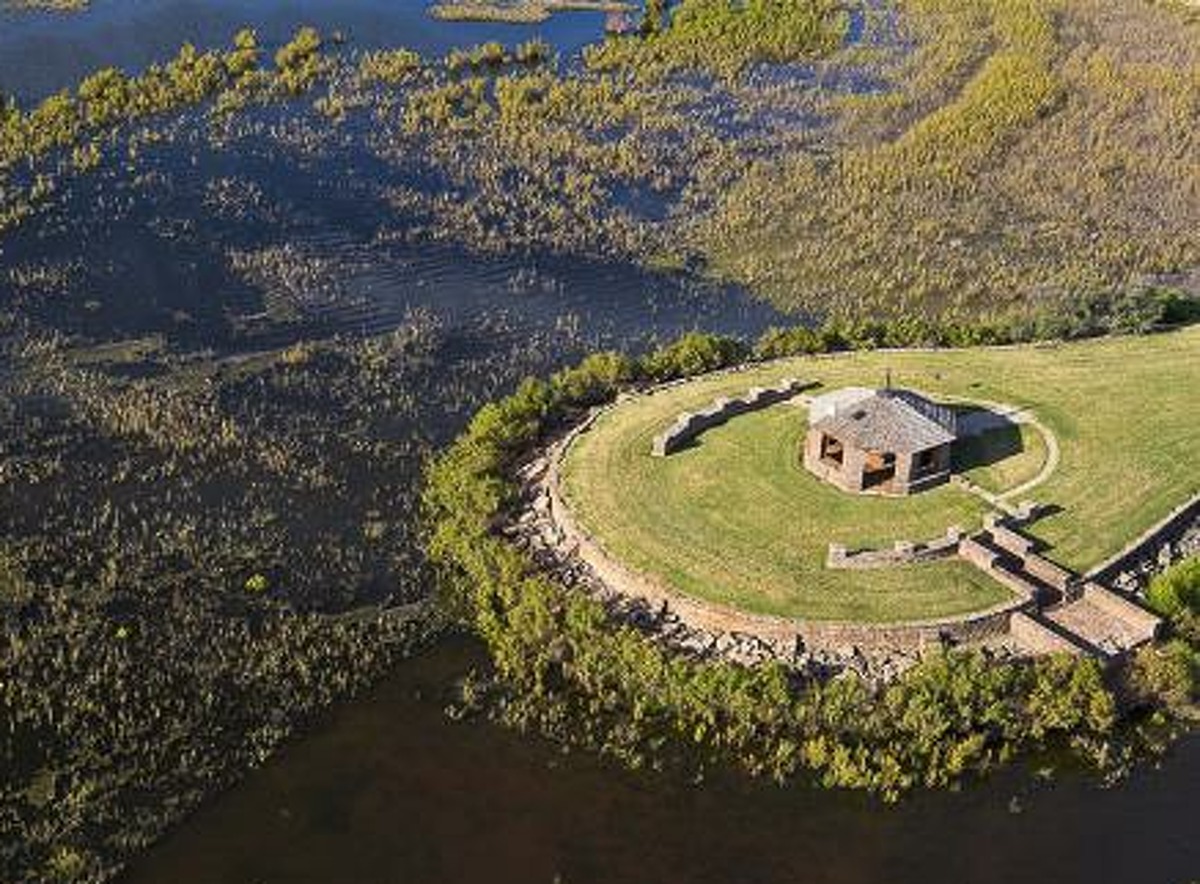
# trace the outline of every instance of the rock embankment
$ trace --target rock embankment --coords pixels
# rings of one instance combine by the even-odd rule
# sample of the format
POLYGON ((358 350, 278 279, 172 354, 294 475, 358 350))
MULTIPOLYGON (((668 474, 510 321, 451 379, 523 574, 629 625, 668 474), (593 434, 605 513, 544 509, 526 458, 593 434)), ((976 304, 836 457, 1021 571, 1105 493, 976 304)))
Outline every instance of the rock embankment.
POLYGON ((560 494, 558 468, 565 451, 577 436, 588 431, 604 409, 595 411, 531 461, 520 472, 521 500, 502 531, 566 586, 583 592, 603 603, 611 615, 638 628, 652 639, 693 657, 718 657, 747 665, 773 659, 801 672, 825 676, 851 670, 873 683, 890 680, 919 660, 925 649, 968 642, 1006 656, 1011 650, 1007 638, 1007 619, 1020 600, 967 616, 917 623, 883 624, 848 622, 807 621, 753 614, 681 595, 628 568, 604 551, 601 545, 576 523, 560 494))
POLYGON ((1200 556, 1200 495, 1196 495, 1136 540, 1120 553, 1088 572, 1087 578, 1106 582, 1117 590, 1130 595, 1143 595, 1152 577, 1178 562, 1193 556, 1200 556))
POLYGON ((653 603, 647 598, 618 591, 578 554, 578 544, 571 540, 556 520, 551 494, 546 482, 551 472, 550 457, 545 455, 528 464, 521 472, 522 496, 516 517, 501 528, 505 535, 532 558, 536 565, 568 588, 582 592, 604 605, 610 616, 639 630, 651 640, 694 659, 723 659, 746 666, 775 660, 802 674, 824 678, 851 670, 870 683, 883 683, 893 679, 921 658, 917 650, 865 648, 850 644, 833 648, 810 647, 796 635, 765 636, 738 630, 701 627, 668 602, 653 603))
MULTIPOLYGON (((933 545, 971 560, 974 548, 987 560, 974 562, 1007 585, 1015 584, 1013 599, 993 608, 953 618, 907 623, 825 622, 759 615, 685 596, 622 564, 576 522, 561 494, 558 471, 563 455, 577 436, 588 431, 604 409, 598 409, 520 469, 520 501, 500 530, 564 585, 602 602, 610 615, 637 628, 653 640, 695 658, 720 658, 747 665, 773 660, 804 673, 823 677, 850 670, 874 684, 890 680, 915 663, 929 648, 968 645, 1002 656, 1044 653, 1069 645, 1072 651, 1112 660, 1157 634, 1158 620, 1136 604, 1151 576, 1181 558, 1200 553, 1200 499, 1193 499, 1104 565, 1083 576, 1069 573, 1035 551, 1034 542, 1015 527, 1036 517, 1035 505, 1021 506, 1019 515, 991 515, 980 533, 969 538, 953 527, 933 545), (1117 594, 1098 584, 1101 570, 1117 594)), ((794 397, 805 385, 790 379, 775 387, 758 389, 737 400, 723 399, 705 412, 707 421, 723 422, 733 413, 794 397)), ((890 561, 896 549, 875 554, 890 561)))

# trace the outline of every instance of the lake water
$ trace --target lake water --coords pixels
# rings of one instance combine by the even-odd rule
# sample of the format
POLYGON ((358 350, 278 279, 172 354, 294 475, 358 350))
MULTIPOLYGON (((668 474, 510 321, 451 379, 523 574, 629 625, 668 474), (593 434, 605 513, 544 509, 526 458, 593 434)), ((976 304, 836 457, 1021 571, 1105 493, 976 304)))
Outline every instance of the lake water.
MULTIPOLYGON (((1196 796, 1200 793, 1200 739, 1185 740, 1159 769, 1144 769, 1113 790, 1076 775, 1036 786, 1028 772, 1014 771, 954 794, 921 795, 891 809, 863 796, 774 786, 724 774, 698 785, 655 774, 637 773, 478 721, 453 722, 442 713, 449 684, 482 659, 479 647, 467 639, 449 639, 400 667, 370 694, 341 706, 239 786, 217 797, 129 870, 130 882, 675 882, 869 882, 1183 884, 1200 877, 1200 840, 1195 837, 1196 796)), ((3 293, 35 325, 89 345, 157 334, 172 352, 236 355, 312 338, 370 334, 402 325, 414 311, 429 311, 478 359, 515 360, 497 367, 496 386, 511 385, 523 371, 561 366, 592 345, 641 346, 695 327, 751 335, 784 318, 739 292, 611 263, 542 255, 484 256, 451 244, 409 242, 385 201, 372 159, 351 146, 311 156, 270 148, 242 153, 214 149, 184 125, 141 183, 112 171, 69 182, 54 207, 0 243, 0 270, 56 266, 64 280, 51 296, 34 284, 3 293), (535 339, 540 353, 515 359, 535 339)), ((602 16, 575 12, 534 27, 440 23, 427 18, 423 3, 374 0, 283 2, 279 0, 98 0, 77 14, 0 13, 0 89, 28 98, 45 95, 106 63, 136 69, 191 40, 201 46, 222 43, 241 26, 254 25, 266 43, 282 41, 301 23, 344 33, 352 46, 407 45, 430 53, 495 37, 509 43, 540 34, 569 54, 601 33, 602 16)), ((421 437, 443 442, 467 416, 432 406, 421 413, 421 437)), ((446 362, 450 382, 469 384, 473 378, 446 362)))
POLYGON ((252 25, 258 32, 262 45, 270 47, 286 41, 299 26, 312 25, 328 36, 338 32, 359 48, 406 46, 424 53, 441 54, 452 48, 492 40, 513 43, 542 36, 567 55, 603 35, 604 15, 598 12, 574 12, 555 15, 543 23, 527 25, 481 22, 445 22, 429 17, 425 0, 170 0, 94 0, 88 9, 75 13, 4 11, 0 5, 0 90, 26 98, 44 95, 69 85, 97 68, 113 65, 134 71, 174 53, 184 41, 202 48, 225 46, 238 29, 252 25))
POLYGON ((1144 770, 1113 790, 1074 776, 1038 786, 1027 772, 1011 771, 958 793, 925 794, 888 808, 860 795, 775 786, 734 776, 718 776, 699 786, 651 773, 634 773, 589 755, 561 754, 554 746, 477 721, 453 722, 442 713, 446 682, 482 658, 472 643, 456 638, 409 662, 368 697, 341 706, 316 730, 199 814, 132 868, 127 884, 217 884, 487 882, 492 884, 682 882, 713 884, 1013 884, 1188 884, 1200 871, 1200 845, 1195 836, 1196 795, 1200 784, 1200 739, 1183 743, 1159 770, 1144 770))

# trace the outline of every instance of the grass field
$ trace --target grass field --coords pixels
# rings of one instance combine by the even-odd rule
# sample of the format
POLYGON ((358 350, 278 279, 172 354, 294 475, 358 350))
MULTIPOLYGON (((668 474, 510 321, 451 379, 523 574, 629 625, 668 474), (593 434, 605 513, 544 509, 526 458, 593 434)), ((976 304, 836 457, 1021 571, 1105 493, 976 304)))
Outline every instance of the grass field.
POLYGON ((1034 479, 1040 471, 1047 458, 1047 446, 1041 432, 1029 425, 1017 425, 1010 429, 996 430, 961 442, 955 446, 954 469, 988 491, 1002 493, 1034 479))
MULTIPOLYGON (((896 383, 945 396, 1009 403, 1029 408, 1058 439, 1062 459, 1056 470, 1029 495, 1059 511, 1035 524, 1032 532, 1049 545, 1051 557, 1073 568, 1084 569, 1115 551, 1200 488, 1200 327, 1164 335, 1030 347, 927 352, 878 352, 786 360, 632 399, 604 415, 570 450, 564 469, 565 493, 579 520, 614 554, 686 593, 760 612, 820 619, 907 620, 950 615, 988 606, 1005 598, 1003 589, 957 562, 866 572, 828 571, 822 564, 830 541, 860 547, 937 536, 950 524, 977 525, 985 510, 984 502, 950 485, 906 499, 853 498, 817 481, 798 465, 798 449, 807 418, 803 408, 789 403, 737 419, 702 436, 697 445, 663 460, 650 457, 650 440, 680 412, 788 375, 819 381, 826 388, 880 382, 889 368, 896 383)), ((1024 429, 1025 452, 973 472, 975 480, 995 491, 1029 479, 1045 459, 1036 431, 1024 429)))

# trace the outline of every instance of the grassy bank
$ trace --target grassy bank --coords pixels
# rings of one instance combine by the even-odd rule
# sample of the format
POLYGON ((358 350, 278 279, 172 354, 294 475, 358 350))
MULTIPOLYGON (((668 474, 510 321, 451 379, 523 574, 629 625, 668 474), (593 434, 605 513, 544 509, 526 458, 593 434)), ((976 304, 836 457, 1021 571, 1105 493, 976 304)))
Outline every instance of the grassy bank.
MULTIPOLYGON (((424 498, 429 556, 439 570, 443 602, 486 640, 497 669, 494 679, 468 681, 462 698, 466 708, 485 710, 508 723, 612 754, 633 765, 734 763, 747 771, 782 778, 805 774, 828 786, 864 788, 893 799, 908 788, 946 786, 994 767, 1033 747, 1065 747, 1113 775, 1170 733, 1168 711, 1195 701, 1196 649, 1182 641, 1141 651, 1128 665, 1105 676, 1094 659, 1052 657, 1030 662, 998 662, 977 654, 933 655, 876 693, 851 676, 820 682, 796 679, 779 664, 748 667, 675 655, 607 616, 600 604, 540 573, 526 555, 491 529, 516 497, 515 467, 554 429, 585 407, 611 401, 632 382, 689 376, 742 362, 748 354, 729 341, 696 335, 639 360, 600 353, 544 382, 530 379, 512 395, 483 408, 460 437, 429 468, 424 498), (1140 714, 1148 709, 1164 713, 1146 720, 1140 714)), ((1170 339, 1177 346, 1195 346, 1195 330, 1170 339)), ((858 356, 827 361, 833 370, 858 356)), ((1131 342, 1114 341, 1094 346, 1120 348, 1131 342)), ((963 353, 935 354, 950 362, 963 353)), ((987 360, 993 351, 968 354, 987 360)))
MULTIPOLYGON (((779 405, 705 433, 697 446, 663 459, 650 456, 650 441, 682 412, 790 376, 818 382, 827 390, 849 385, 878 385, 889 370, 895 382, 942 396, 1016 404, 1031 411, 1059 441, 1061 461, 1045 482, 1028 493, 1055 513, 1030 527, 1033 534, 1048 544, 1050 557, 1080 571, 1099 563, 1200 490, 1200 430, 1192 405, 1200 380, 1200 328, 1170 334, 1013 348, 926 352, 859 353, 776 362, 736 375, 705 379, 625 403, 606 415, 572 447, 565 466, 566 493, 581 522, 612 553, 685 593, 758 612, 822 619, 921 619, 987 607, 1004 594, 957 562, 868 572, 827 571, 823 562, 829 542, 855 547, 888 546, 894 541, 939 537, 949 525, 977 526, 987 504, 952 485, 901 500, 853 497, 817 481, 797 463, 806 414, 795 406, 779 405)), ((1028 457, 1001 461, 987 469, 986 481, 1016 484, 1034 475, 1042 464, 1035 448, 1028 457)))
POLYGON ((967 565, 958 562, 871 571, 830 571, 823 566, 829 542, 840 542, 852 548, 890 546, 896 539, 927 540, 942 536, 951 524, 971 528, 979 523, 985 506, 978 498, 949 486, 904 499, 854 498, 812 477, 799 463, 800 443, 806 423, 805 411, 786 404, 738 418, 703 435, 698 445, 663 459, 650 456, 651 439, 683 411, 706 406, 717 395, 740 395, 762 379, 734 377, 718 382, 700 382, 621 405, 576 442, 565 465, 566 498, 582 524, 612 554, 685 594, 755 612, 812 619, 889 621, 931 619, 989 607, 1009 597, 1007 591, 967 565))

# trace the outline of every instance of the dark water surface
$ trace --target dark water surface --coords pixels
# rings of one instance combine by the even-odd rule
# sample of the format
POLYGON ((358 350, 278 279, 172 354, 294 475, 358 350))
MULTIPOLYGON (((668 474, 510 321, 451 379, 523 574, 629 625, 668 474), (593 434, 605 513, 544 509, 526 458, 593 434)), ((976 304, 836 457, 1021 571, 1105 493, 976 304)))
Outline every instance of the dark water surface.
MULTIPOLYGON (((636 773, 477 721, 453 722, 442 712, 448 684, 482 659, 477 645, 456 638, 403 665, 370 695, 333 710, 325 721, 236 788, 212 801, 130 871, 130 882, 335 882, 747 882, 1184 884, 1200 879, 1199 838, 1200 738, 1185 741, 1164 764, 1108 791, 1075 777, 1036 787, 1019 771, 956 794, 924 795, 891 809, 860 796, 716 777, 699 787, 665 775, 636 773)), ((497 386, 571 360, 586 346, 640 346, 694 327, 751 335, 782 317, 738 292, 610 263, 537 255, 483 256, 451 244, 413 241, 386 199, 385 184, 414 183, 353 145, 308 152, 247 140, 232 150, 215 149, 185 126, 139 170, 141 185, 115 172, 67 182, 54 207, 0 243, 0 294, 39 330, 57 332, 85 345, 161 335, 166 350, 183 354, 205 349, 220 357, 334 335, 366 335, 405 325, 414 311, 434 313, 451 341, 496 364, 497 386), (44 272, 64 280, 52 290, 38 282, 44 272)), ((202 46, 225 42, 236 28, 253 24, 266 41, 281 41, 301 23, 345 32, 354 46, 405 44, 429 53, 493 37, 510 43, 539 33, 569 53, 600 33, 602 16, 570 13, 535 27, 447 24, 428 19, 423 0, 98 0, 79 14, 0 13, 0 89, 28 97, 46 94, 107 63, 137 69, 191 40, 202 46)), ((420 413, 420 434, 441 442, 467 418, 435 401, 420 413)), ((446 361, 446 385, 476 383, 446 361)))
POLYGON ((132 71, 174 54, 181 44, 189 41, 201 48, 227 45, 235 31, 253 25, 265 47, 283 43, 299 26, 312 25, 328 35, 339 31, 361 49, 402 45, 434 56, 455 47, 491 40, 514 43, 538 36, 545 39, 567 54, 602 35, 604 15, 593 11, 555 14, 545 22, 531 25, 484 22, 445 22, 429 17, 425 0, 94 0, 88 9, 71 13, 0 10, 0 92, 12 93, 24 99, 43 96, 71 84, 97 68, 114 65, 132 71))
POLYGON ((787 788, 731 777, 714 778, 699 788, 664 775, 630 772, 591 756, 560 754, 553 746, 478 721, 452 722, 441 711, 447 682, 481 659, 479 649, 466 640, 451 640, 407 663, 370 696, 338 708, 323 725, 199 814, 141 861, 125 879, 130 884, 274 884, 278 882, 491 882, 497 884, 540 882, 665 882, 849 884, 1065 884, 1186 884, 1200 875, 1200 842, 1196 837, 1197 792, 1200 787, 1200 738, 1183 742, 1160 770, 1143 770, 1114 790, 1071 777, 1047 786, 1031 786, 1029 776, 1015 771, 957 794, 928 794, 889 809, 859 795, 787 788))

